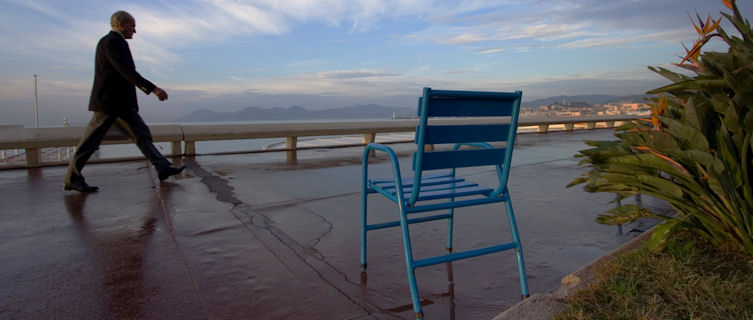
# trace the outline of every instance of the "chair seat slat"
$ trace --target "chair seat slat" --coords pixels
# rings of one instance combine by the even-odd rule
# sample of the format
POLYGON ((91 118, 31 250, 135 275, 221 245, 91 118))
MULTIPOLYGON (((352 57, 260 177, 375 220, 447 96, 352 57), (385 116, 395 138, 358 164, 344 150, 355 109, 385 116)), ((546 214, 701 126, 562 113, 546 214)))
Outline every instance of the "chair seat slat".
MULTIPOLYGON (((422 176, 422 179, 435 179, 440 178, 449 177, 452 175, 451 174, 443 172, 441 173, 426 174, 422 176)), ((373 184, 381 184, 385 183, 394 182, 394 179, 372 179, 368 181, 373 184)), ((406 182, 412 182, 414 178, 410 178, 408 179, 402 179, 402 182, 404 186, 406 182)))
MULTIPOLYGON (((452 183, 456 183, 464 181, 464 179, 461 179, 449 177, 441 177, 443 178, 427 179, 422 179, 421 184, 423 186, 428 186, 440 184, 452 183)), ((395 189, 395 182, 385 182, 383 183, 372 183, 371 186, 379 188, 386 190, 395 189)), ((413 186, 413 179, 408 180, 404 179, 402 184, 403 188, 408 188, 413 186)))
MULTIPOLYGON (((422 183, 420 187, 419 201, 442 199, 446 198, 467 196, 474 195, 487 195, 493 191, 493 188, 483 187, 479 187, 477 183, 466 182, 462 179, 456 179, 452 180, 445 180, 440 183, 430 182, 427 184, 422 183)), ((393 195, 397 193, 393 185, 392 187, 381 187, 381 189, 393 195)), ((413 188, 404 186, 403 193, 406 197, 409 196, 413 188)))
POLYGON ((487 195, 493 191, 493 189, 486 187, 477 187, 472 187, 456 189, 443 190, 431 191, 426 192, 420 191, 418 199, 422 201, 444 199, 455 197, 462 197, 476 195, 487 195))
MULTIPOLYGON (((431 185, 425 185, 423 183, 420 187, 420 191, 432 191, 441 190, 456 189, 463 188, 479 186, 477 185, 479 184, 465 181, 459 181, 461 182, 450 183, 431 185)), ((405 194, 412 192, 412 187, 410 188, 404 188, 403 190, 405 194)))

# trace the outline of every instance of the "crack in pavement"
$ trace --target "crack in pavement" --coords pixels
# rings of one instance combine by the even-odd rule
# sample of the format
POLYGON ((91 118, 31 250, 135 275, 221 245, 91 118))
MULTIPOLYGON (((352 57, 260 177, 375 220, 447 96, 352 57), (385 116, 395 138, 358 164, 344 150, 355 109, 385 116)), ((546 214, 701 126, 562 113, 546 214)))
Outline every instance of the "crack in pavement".
MULTIPOLYGON (((210 192, 216 194, 216 200, 233 205, 229 212, 270 251, 276 258, 284 266, 304 285, 309 277, 300 275, 301 272, 313 272, 318 278, 365 312, 368 316, 375 317, 375 313, 379 313, 397 318, 399 317, 363 298, 358 297, 357 291, 368 289, 349 279, 345 273, 327 261, 323 255, 313 247, 304 246, 282 230, 266 215, 258 211, 259 208, 273 208, 296 207, 292 202, 284 202, 264 205, 259 207, 252 207, 237 198, 232 187, 227 180, 206 170, 194 161, 186 161, 186 165, 195 175, 201 179, 201 183, 206 185, 210 192), (292 259, 306 266, 304 271, 290 264, 292 259), (293 254, 289 259, 284 256, 293 254)), ((332 223, 322 216, 305 208, 307 213, 316 215, 329 226, 326 232, 318 236, 314 244, 315 245, 333 229, 332 223)), ((384 296, 375 292, 379 296, 385 299, 394 300, 390 297, 384 296)), ((314 198, 318 200, 332 198, 332 196, 314 198)))

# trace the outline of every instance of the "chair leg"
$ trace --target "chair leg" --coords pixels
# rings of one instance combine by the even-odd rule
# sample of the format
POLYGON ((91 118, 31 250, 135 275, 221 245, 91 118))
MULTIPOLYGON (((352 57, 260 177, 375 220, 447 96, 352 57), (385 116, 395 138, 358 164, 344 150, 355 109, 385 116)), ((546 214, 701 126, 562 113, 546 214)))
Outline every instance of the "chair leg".
POLYGON ((520 240, 514 215, 512 204, 508 193, 508 199, 509 200, 505 201, 506 206, 509 224, 513 240, 516 246, 516 256, 518 271, 521 293, 521 298, 524 299, 528 297, 529 295, 527 280, 524 261, 523 256, 523 252, 520 240))
POLYGON ((367 197, 368 195, 366 191, 366 187, 364 185, 364 189, 362 194, 361 221, 362 219, 361 228, 361 249, 360 268, 362 272, 366 270, 367 266, 367 254, 366 249, 367 243, 367 197))
POLYGON ((410 238, 409 229, 408 230, 409 225, 407 219, 407 214, 404 209, 403 205, 399 205, 400 213, 400 222, 403 241, 403 246, 405 258, 406 268, 409 284, 414 312, 416 319, 423 319, 422 308, 420 302, 420 298, 417 286, 417 282, 415 276, 415 270, 410 238))
POLYGON ((448 219, 448 230, 447 239, 446 252, 448 253, 452 253, 453 243, 452 245, 453 240, 453 236, 454 214, 454 208, 450 208, 449 213, 450 217, 448 219))
POLYGON ((418 292, 417 285, 415 277, 414 269, 413 271, 409 271, 408 273, 410 289, 411 289, 411 295, 414 313, 416 319, 419 320, 423 319, 423 315, 422 308, 420 302, 420 297, 418 292))
MULTIPOLYGON (((454 208, 450 208, 449 213, 450 217, 448 219, 448 233, 447 238, 446 253, 452 253, 452 249, 453 247, 452 243, 453 239, 454 214, 454 208)), ((455 179, 455 170, 454 168, 450 170, 451 177, 455 179)), ((450 201, 454 202, 455 198, 454 196, 450 197, 450 201)))

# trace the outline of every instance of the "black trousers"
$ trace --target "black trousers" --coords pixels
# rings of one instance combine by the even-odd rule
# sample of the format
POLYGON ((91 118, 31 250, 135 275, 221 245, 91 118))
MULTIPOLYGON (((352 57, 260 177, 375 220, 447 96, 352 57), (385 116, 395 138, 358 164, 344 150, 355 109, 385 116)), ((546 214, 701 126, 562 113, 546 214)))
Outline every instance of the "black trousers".
POLYGON ((69 165, 66 175, 64 179, 64 183, 72 183, 84 181, 81 171, 93 153, 98 150, 101 142, 113 124, 123 130, 136 144, 142 153, 155 168, 159 172, 172 165, 153 145, 151 133, 148 127, 140 116, 136 110, 115 114, 111 114, 95 111, 87 127, 86 131, 77 148, 69 165))

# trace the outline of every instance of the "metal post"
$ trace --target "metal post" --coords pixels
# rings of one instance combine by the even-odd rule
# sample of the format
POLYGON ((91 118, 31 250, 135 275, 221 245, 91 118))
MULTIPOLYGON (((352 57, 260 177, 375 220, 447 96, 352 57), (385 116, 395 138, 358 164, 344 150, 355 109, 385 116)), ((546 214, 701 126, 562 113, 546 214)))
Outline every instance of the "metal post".
POLYGON ((38 104, 37 85, 37 76, 38 75, 34 74, 34 92, 35 100, 34 111, 35 123, 35 127, 38 128, 38 104))
MULTIPOLYGON (((622 224, 618 224, 618 233, 619 235, 623 235, 623 226, 622 224)), ((617 205, 617 207, 620 207, 621 205, 621 200, 618 200, 617 205)))
MULTIPOLYGON (((71 147, 65 147, 66 153, 66 159, 70 159, 71 147)), ((68 121, 67 117, 63 117, 63 127, 67 128, 68 126, 68 121)))

